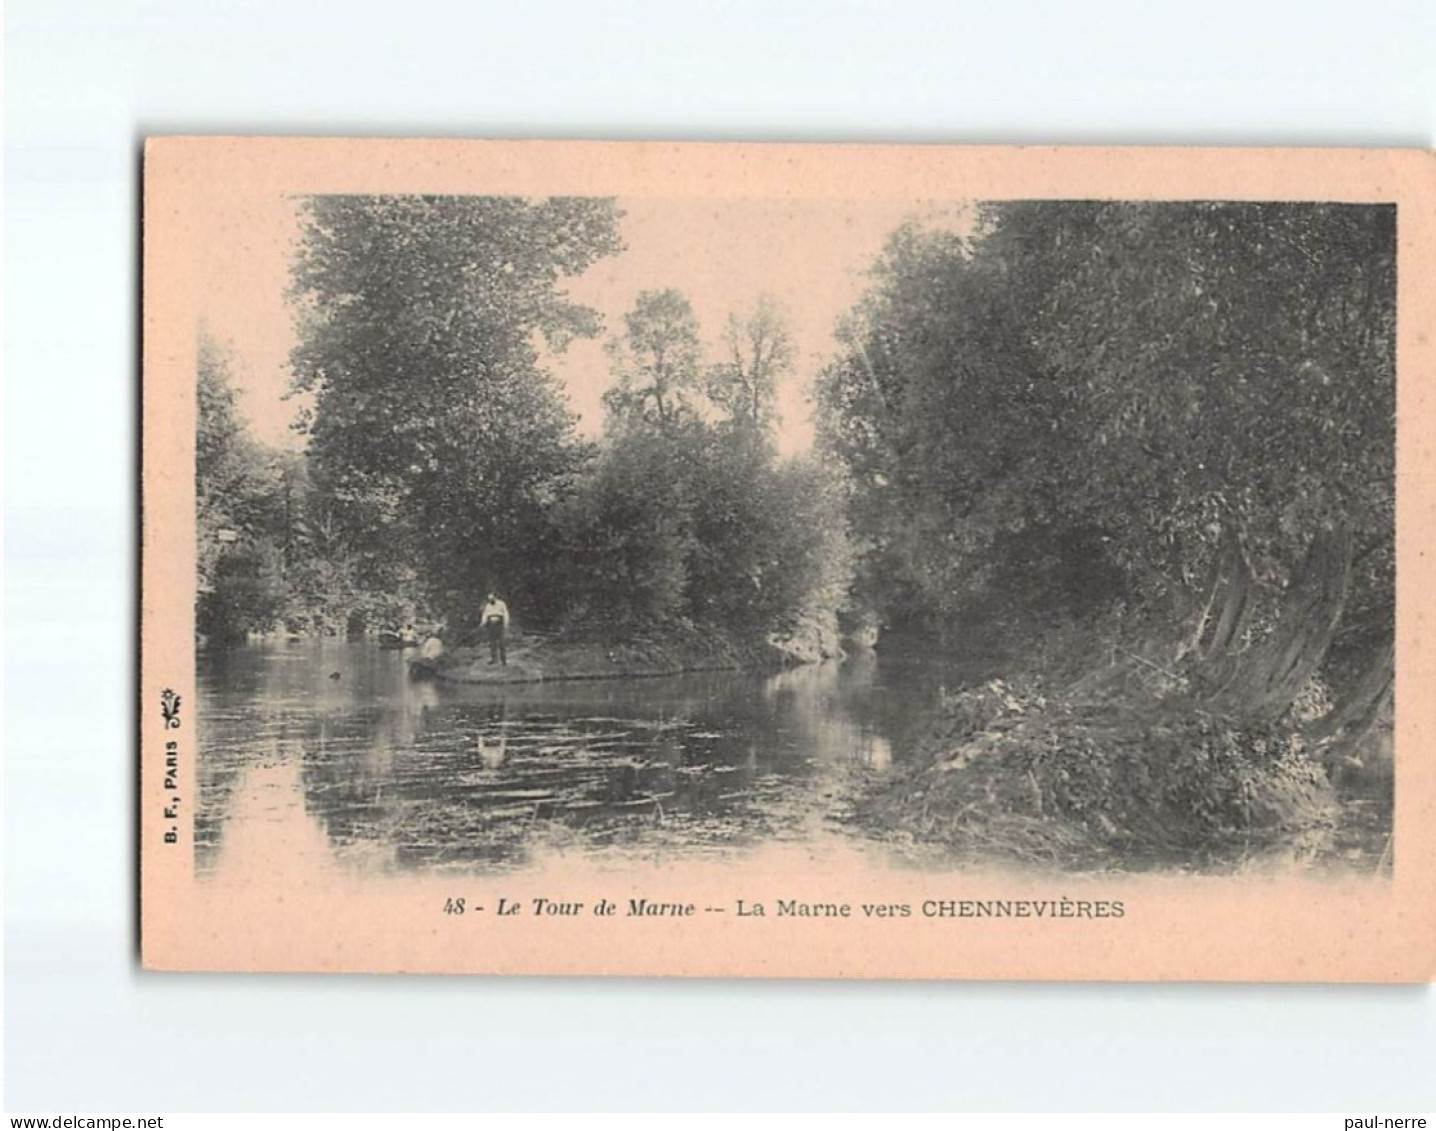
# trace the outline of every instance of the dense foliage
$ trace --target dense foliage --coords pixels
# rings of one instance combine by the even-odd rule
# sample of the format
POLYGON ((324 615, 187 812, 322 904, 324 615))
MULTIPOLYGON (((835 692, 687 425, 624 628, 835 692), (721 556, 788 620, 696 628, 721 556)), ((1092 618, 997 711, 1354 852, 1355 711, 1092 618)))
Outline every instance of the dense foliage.
POLYGON ((412 614, 418 596, 412 571, 396 571, 383 591, 364 585, 359 538, 340 523, 340 506, 313 481, 304 453, 267 449, 252 438, 238 411, 231 352, 207 335, 201 335, 197 360, 196 513, 197 521, 197 631, 218 645, 281 627, 297 632, 331 634, 344 632, 353 624, 394 622, 412 614))
POLYGON ((232 375, 234 360, 228 351, 204 332, 198 343, 196 379, 196 557, 199 598, 196 610, 198 632, 218 640, 240 639, 249 628, 268 625, 278 613, 282 598, 273 580, 276 564, 269 534, 273 524, 278 477, 264 450, 251 439, 237 405, 232 375))
POLYGON ((875 268, 871 290, 842 327, 843 352, 822 377, 823 441, 849 470, 862 597, 888 625, 947 633, 995 620, 1007 635, 1067 639, 1067 683, 1053 679, 1010 720, 935 733, 929 769, 894 787, 897 810, 926 812, 936 796, 982 796, 1002 785, 1011 795, 975 821, 968 807, 938 835, 969 845, 993 834, 995 812, 1021 837, 1059 832, 1109 843, 1173 841, 1211 846, 1217 836, 1287 835, 1325 820, 1330 802, 1323 767, 1344 765, 1391 710, 1394 577, 1395 213, 1390 207, 1323 204, 1017 202, 984 207, 974 232, 900 230, 875 268))
POLYGON ((615 382, 605 396, 605 404, 612 419, 621 423, 640 422, 671 430, 694 417, 702 382, 702 346, 698 321, 687 298, 675 289, 641 292, 632 311, 626 313, 624 335, 610 339, 606 346, 615 382))
POLYGON ((572 502, 569 517, 571 560, 575 567, 575 619, 601 626, 652 626, 674 618, 722 627, 741 635, 791 635, 815 601, 835 617, 845 595, 846 567, 842 500, 832 476, 811 460, 778 464, 767 447, 752 444, 741 430, 691 422, 679 428, 634 427, 610 436, 594 469, 572 502))
POLYGON ((1238 573, 1273 602, 1297 581, 1316 541, 1341 542, 1339 569, 1359 568, 1365 615, 1377 623, 1390 614, 1394 491, 1394 213, 1384 207, 1328 205, 1049 203, 991 205, 973 236, 906 229, 895 236, 874 272, 874 288, 843 328, 845 348, 822 382, 825 440, 851 472, 856 530, 864 537, 866 593, 891 623, 944 621, 977 605, 1009 600, 1102 615, 1123 604, 1189 616, 1238 573))
POLYGON ((819 377, 819 453, 785 462, 774 445, 779 385, 794 376, 797 354, 782 308, 761 295, 708 342, 688 298, 673 288, 641 292, 606 344, 611 379, 601 440, 582 441, 546 358, 573 338, 604 332, 597 313, 568 300, 563 282, 620 249, 617 208, 608 200, 427 197, 310 198, 292 282, 301 341, 293 356, 294 389, 312 396, 305 453, 266 452, 248 437, 236 408, 229 355, 207 340, 198 352, 199 629, 218 642, 279 625, 319 633, 433 617, 463 641, 487 589, 504 594, 520 626, 546 628, 598 655, 703 640, 715 654, 753 656, 776 644, 805 659, 837 652, 837 622, 926 632, 953 647, 982 625, 1022 644, 1009 679, 937 709, 922 753, 874 795, 884 819, 969 847, 1005 837, 1009 853, 1094 858, 1139 845, 1180 853, 1308 831, 1331 816, 1328 768, 1346 762, 1391 712, 1394 610, 1395 211, 1391 207, 1337 204, 1013 202, 983 206, 971 231, 901 228, 873 267, 869 291, 839 326, 839 353, 819 377))
POLYGON ((699 324, 686 297, 673 289, 643 292, 607 346, 612 368, 608 427, 600 444, 582 441, 544 356, 574 337, 601 332, 597 313, 567 301, 561 282, 619 248, 616 209, 610 201, 431 197, 323 197, 307 200, 292 289, 301 338, 292 358, 295 390, 313 395, 304 455, 263 453, 242 434, 228 389, 207 353, 201 357, 201 506, 204 553, 235 577, 207 606, 228 608, 220 638, 283 623, 293 630, 331 632, 413 618, 446 620, 451 644, 466 638, 486 590, 502 592, 521 625, 614 639, 700 625, 747 642, 820 636, 831 653, 848 576, 841 492, 816 462, 779 462, 770 438, 776 382, 791 372, 792 349, 781 311, 767 298, 728 324, 728 361, 709 367, 699 324), (248 523, 229 515, 252 499, 263 513, 248 523), (209 527, 235 527, 221 544, 209 527))
POLYGON ((567 522, 571 560, 578 565, 571 617, 594 625, 655 625, 674 618, 722 627, 741 636, 821 633, 829 653, 836 650, 836 615, 845 600, 848 571, 842 496, 834 475, 814 460, 779 462, 772 445, 776 382, 792 370, 791 338, 781 311, 771 299, 762 296, 748 315, 731 315, 724 334, 724 361, 703 367, 701 329, 686 298, 675 290, 640 293, 619 337, 609 343, 614 383, 607 397, 608 430, 596 463, 571 502, 567 522))
POLYGON ((293 355, 294 387, 316 394, 307 430, 313 475, 335 502, 340 523, 362 547, 365 584, 381 590, 404 568, 416 569, 439 609, 461 619, 482 589, 501 587, 515 603, 537 613, 550 606, 551 510, 581 466, 583 451, 572 439, 572 423, 560 390, 541 362, 540 341, 559 349, 575 336, 593 336, 601 328, 595 312, 567 301, 560 282, 619 249, 616 208, 602 199, 391 197, 311 197, 293 284, 293 297, 301 312, 301 343, 293 355))

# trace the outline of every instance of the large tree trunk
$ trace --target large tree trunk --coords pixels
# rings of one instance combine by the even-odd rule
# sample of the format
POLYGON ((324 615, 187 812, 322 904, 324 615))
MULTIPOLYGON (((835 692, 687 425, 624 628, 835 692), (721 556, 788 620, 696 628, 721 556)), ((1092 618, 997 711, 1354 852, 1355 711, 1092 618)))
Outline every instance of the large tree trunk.
POLYGON ((1318 755, 1329 765, 1355 756, 1391 702, 1394 689, 1394 648, 1389 641, 1379 650, 1362 677, 1343 700, 1334 706, 1330 713, 1312 724, 1307 735, 1318 755))
POLYGON ((1219 695, 1230 686, 1240 669, 1239 647, 1250 625, 1256 606, 1256 584, 1250 564, 1238 536, 1228 531, 1216 563, 1215 578, 1209 599, 1189 639, 1180 650, 1178 658, 1188 654, 1195 660, 1197 677, 1209 696, 1219 695))
POLYGON ((1271 633, 1239 659, 1233 676, 1217 694, 1221 707, 1234 713, 1261 718, 1273 718, 1285 711, 1321 665, 1343 611, 1349 584, 1352 551, 1350 534, 1343 528, 1321 530, 1313 539, 1302 568, 1288 588, 1271 633))
POLYGON ((1229 535, 1223 558, 1224 595, 1221 610, 1208 637, 1199 643, 1199 655, 1205 660, 1225 656, 1239 643, 1249 626, 1255 607, 1255 585, 1251 567, 1239 539, 1234 535, 1229 535))

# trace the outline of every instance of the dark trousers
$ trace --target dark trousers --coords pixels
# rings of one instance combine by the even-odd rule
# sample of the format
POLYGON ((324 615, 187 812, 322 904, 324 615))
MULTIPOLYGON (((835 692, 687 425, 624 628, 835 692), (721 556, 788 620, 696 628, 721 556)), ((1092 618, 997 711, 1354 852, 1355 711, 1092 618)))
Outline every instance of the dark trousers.
POLYGON ((506 625, 502 618, 494 617, 487 621, 485 628, 490 648, 490 663, 499 662, 506 666, 506 625))

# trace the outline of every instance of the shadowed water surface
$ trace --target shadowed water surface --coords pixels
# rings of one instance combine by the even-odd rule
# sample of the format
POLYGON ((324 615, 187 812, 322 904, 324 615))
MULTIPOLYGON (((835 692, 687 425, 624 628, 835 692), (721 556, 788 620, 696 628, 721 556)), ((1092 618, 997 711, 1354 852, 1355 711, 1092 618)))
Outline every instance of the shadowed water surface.
POLYGON ((738 673, 491 687, 411 681, 403 654, 339 640, 257 643, 201 657, 199 674, 201 745, 196 857, 203 873, 223 873, 261 855, 382 871, 451 869, 481 871, 522 866, 547 847, 659 859, 736 852, 764 843, 862 835, 844 818, 855 781, 885 772, 904 755, 911 723, 943 683, 964 678, 926 665, 882 665, 870 654, 764 677, 738 673))

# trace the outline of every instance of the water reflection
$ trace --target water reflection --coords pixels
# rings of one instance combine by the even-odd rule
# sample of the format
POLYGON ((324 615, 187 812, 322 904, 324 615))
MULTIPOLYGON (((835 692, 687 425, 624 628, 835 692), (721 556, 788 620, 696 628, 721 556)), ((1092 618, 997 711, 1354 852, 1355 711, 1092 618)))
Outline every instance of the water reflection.
POLYGON ((309 641, 254 645, 202 658, 200 674, 200 806, 197 828, 199 864, 209 874, 252 866, 264 852, 366 869, 520 867, 545 845, 663 855, 740 851, 755 843, 848 833, 841 820, 852 776, 887 771, 899 756, 913 698, 931 689, 905 674, 886 682, 873 655, 787 671, 769 678, 723 673, 656 679, 478 687, 411 681, 401 655, 361 642, 309 641))

